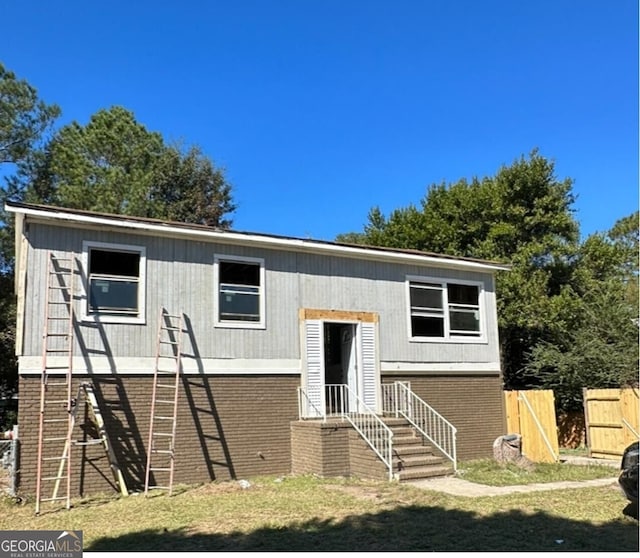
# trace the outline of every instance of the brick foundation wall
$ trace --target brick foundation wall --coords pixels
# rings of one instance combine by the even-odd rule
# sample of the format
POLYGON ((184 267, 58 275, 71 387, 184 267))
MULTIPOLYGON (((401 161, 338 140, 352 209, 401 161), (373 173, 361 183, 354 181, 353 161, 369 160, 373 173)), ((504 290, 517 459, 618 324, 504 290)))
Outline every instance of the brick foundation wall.
POLYGON ((298 421, 291 424, 292 474, 315 474, 322 477, 342 476, 346 477, 351 476, 384 480, 388 479, 388 470, 358 433, 351 426, 349 422, 337 420, 329 420, 325 423, 316 420, 298 421))
POLYGON ((497 437, 507 434, 502 378, 496 374, 490 375, 423 375, 415 374, 398 376, 400 375, 382 376, 382 383, 390 383, 394 381, 409 381, 413 392, 434 408, 457 428, 457 456, 459 460, 489 458, 493 456, 493 443, 497 437))
POLYGON ((389 473, 388 469, 371 448, 355 430, 349 431, 349 442, 350 472, 352 476, 369 479, 385 480, 389 480, 389 473))
POLYGON ((339 476, 349 476, 349 454, 348 441, 350 424, 342 421, 332 421, 324 423, 316 420, 296 421, 291 424, 291 440, 292 462, 291 473, 296 474, 315 474, 322 477, 339 476))
MULTIPOLYGON (((291 472, 291 443, 290 422, 297 420, 297 398, 298 376, 244 376, 240 375, 208 376, 185 375, 179 391, 174 483, 195 483, 248 477, 266 474, 285 474, 291 472)), ((152 383, 151 376, 106 376, 95 376, 92 381, 103 415, 111 443, 129 490, 138 491, 144 489, 152 383)), ((35 493, 40 393, 40 376, 22 376, 20 380, 19 430, 20 442, 18 489, 21 494, 35 493)), ((115 491, 115 485, 103 445, 73 446, 72 452, 73 496, 115 491)), ((83 411, 79 412, 73 439, 78 440, 95 436, 95 430, 83 411)), ((87 381, 87 376, 75 380, 74 394, 80 381, 87 381)))

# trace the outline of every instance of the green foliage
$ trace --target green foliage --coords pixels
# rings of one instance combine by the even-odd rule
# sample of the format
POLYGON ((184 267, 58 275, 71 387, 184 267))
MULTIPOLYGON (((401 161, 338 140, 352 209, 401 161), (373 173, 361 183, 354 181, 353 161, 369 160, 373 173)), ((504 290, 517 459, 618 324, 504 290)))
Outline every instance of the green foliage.
POLYGON ((38 98, 37 91, 25 80, 18 79, 14 73, 8 70, 0 63, 0 163, 16 163, 24 159, 59 115, 61 110, 55 105, 48 105, 38 98))
POLYGON ((638 270, 637 266, 638 242, 637 226, 638 212, 618 221, 608 234, 592 234, 584 241, 575 255, 573 272, 563 292, 562 303, 550 309, 555 326, 531 351, 526 364, 527 373, 537 378, 543 387, 553 389, 556 400, 563 410, 578 410, 582 408, 582 389, 636 386, 638 381, 639 353, 638 270), (619 232, 626 228, 625 234, 619 232))
POLYGON ((229 215, 236 210, 232 200, 232 190, 222 169, 217 169, 196 145, 185 149, 172 145, 167 145, 160 134, 147 130, 130 111, 118 106, 96 112, 85 126, 75 121, 62 127, 49 138, 44 135, 60 112, 59 107, 39 101, 35 88, 0 66, 0 163, 7 162, 15 166, 15 173, 7 178, 0 195, 0 336, 0 395, 17 391, 17 366, 14 354, 15 340, 15 304, 12 286, 14 247, 13 219, 3 210, 6 199, 93 211, 187 222, 225 228, 232 226, 229 215))
POLYGON ((371 210, 363 233, 350 233, 338 236, 338 241, 412 249, 511 263, 511 271, 498 274, 496 283, 502 364, 506 389, 523 389, 541 386, 557 389, 561 407, 573 408, 582 394, 581 387, 607 387, 626 384, 638 376, 638 212, 622 219, 607 234, 593 235, 580 245, 579 229, 572 207, 575 200, 570 179, 557 180, 553 163, 534 150, 527 159, 523 157, 499 169, 495 176, 430 186, 420 204, 394 210, 386 218, 377 207, 371 210))
POLYGON ((26 198, 57 206, 118 214, 146 216, 151 212, 151 201, 147 195, 153 185, 155 167, 163 149, 163 141, 159 134, 150 132, 137 122, 132 113, 120 107, 114 107, 109 110, 101 110, 94 114, 86 127, 74 122, 60 129, 49 144, 36 169, 40 189, 36 190, 27 185, 26 198))
MULTIPOLYGON (((38 98, 36 89, 0 64, 0 164, 19 165, 23 163, 34 149, 39 146, 53 122, 60 115, 60 109, 55 105, 49 105, 38 98)), ((4 397, 16 392, 18 383, 17 364, 15 353, 15 300, 13 290, 12 261, 14 237, 13 227, 0 227, 0 396, 4 397)), ((4 203, 6 191, 0 197, 0 203, 4 203)), ((5 213, 0 206, 0 214, 5 213)))
POLYGON ((13 196, 28 202, 116 214, 151 217, 225 227, 232 223, 225 215, 235 210, 231 200, 231 187, 220 170, 195 146, 185 150, 165 144, 160 134, 149 131, 137 121, 131 112, 120 106, 94 113, 86 127, 74 122, 61 128, 43 150, 33 153, 19 168, 18 174, 11 183, 13 196))
MULTIPOLYGON (((195 145, 183 150, 173 145, 166 145, 160 134, 148 131, 130 111, 118 106, 94 114, 85 126, 73 122, 61 128, 43 148, 31 151, 27 157, 18 163, 18 172, 7 181, 4 197, 15 200, 84 210, 194 223, 224 228, 230 227, 232 220, 227 216, 236 210, 232 200, 232 190, 223 173, 195 145)), ((13 251, 12 221, 5 216, 0 248, 7 266, 12 265, 13 251)))
POLYGON ((160 218, 181 222, 188 222, 216 227, 227 228, 231 227, 231 220, 225 217, 236 209, 231 200, 231 186, 226 180, 222 170, 214 167, 210 159, 204 156, 200 149, 194 146, 182 151, 178 145, 165 148, 154 173, 154 181, 150 197, 155 203, 154 216, 160 218))
POLYGON ((607 465, 594 464, 590 465, 574 465, 562 463, 535 463, 532 469, 523 468, 509 462, 502 464, 493 459, 477 459, 460 462, 455 476, 470 482, 490 486, 502 486, 525 485, 537 483, 548 483, 574 481, 585 481, 603 478, 611 478, 617 476, 617 470, 607 465))

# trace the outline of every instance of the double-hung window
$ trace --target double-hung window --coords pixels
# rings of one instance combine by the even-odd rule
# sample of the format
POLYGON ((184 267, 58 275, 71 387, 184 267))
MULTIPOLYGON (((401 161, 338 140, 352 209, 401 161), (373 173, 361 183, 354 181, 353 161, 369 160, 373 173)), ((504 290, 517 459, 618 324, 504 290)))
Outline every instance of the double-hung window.
POLYGON ((214 280, 216 292, 215 325, 221 327, 252 328, 265 328, 265 301, 264 286, 265 280, 264 259, 216 255, 214 259, 214 280))
POLYGON ((481 340, 484 336, 482 295, 484 291, 480 282, 446 281, 415 277, 407 277, 409 329, 410 338, 417 341, 446 340, 469 342, 481 340))
POLYGON ((85 301, 82 319, 116 323, 145 323, 145 269, 146 265, 145 248, 138 246, 85 242, 83 246, 84 269, 86 269, 85 301))

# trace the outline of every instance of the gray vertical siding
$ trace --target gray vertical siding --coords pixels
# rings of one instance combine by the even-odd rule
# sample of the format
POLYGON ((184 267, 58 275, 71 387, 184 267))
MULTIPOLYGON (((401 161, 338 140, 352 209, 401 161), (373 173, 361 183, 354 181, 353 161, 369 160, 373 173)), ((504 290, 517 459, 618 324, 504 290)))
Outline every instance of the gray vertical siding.
POLYGON ((403 265, 348 258, 230 245, 193 240, 158 237, 95 229, 79 229, 31 223, 28 232, 29 249, 25 317, 24 355, 39 355, 41 351, 44 311, 44 288, 47 274, 46 255, 49 249, 62 253, 73 251, 80 258, 83 240, 146 246, 146 325, 118 324, 80 324, 76 350, 98 355, 110 354, 122 357, 150 357, 154 355, 158 312, 161 304, 171 312, 184 312, 189 321, 190 335, 185 349, 203 358, 300 359, 298 312, 300 307, 324 309, 377 312, 380 318, 380 358, 384 361, 453 363, 458 362, 497 362, 499 357, 494 305, 495 297, 491 275, 411 265, 403 265), (487 343, 474 344, 438 343, 412 343, 408 341, 405 290, 406 274, 481 281, 485 284, 488 334, 487 343), (213 327, 213 254, 222 254, 264 258, 266 271, 266 329, 226 329, 213 327))

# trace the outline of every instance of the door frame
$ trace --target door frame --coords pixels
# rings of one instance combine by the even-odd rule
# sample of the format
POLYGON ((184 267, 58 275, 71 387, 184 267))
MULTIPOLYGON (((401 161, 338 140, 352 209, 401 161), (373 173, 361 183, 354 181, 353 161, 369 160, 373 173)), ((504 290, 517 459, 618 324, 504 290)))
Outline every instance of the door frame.
MULTIPOLYGON (((301 387, 309 392, 310 381, 316 389, 320 387, 323 394, 326 383, 326 373, 324 353, 324 328, 326 323, 342 323, 355 325, 355 336, 353 340, 355 344, 358 388, 355 392, 377 413, 381 413, 380 372, 380 367, 378 345, 378 313, 368 312, 315 309, 303 308, 299 310, 301 354, 301 387), (311 357, 312 349, 307 346, 309 332, 313 329, 312 325, 316 325, 321 342, 319 347, 315 347, 316 351, 311 357), (363 327, 368 327, 368 342, 374 344, 368 348, 369 360, 365 361, 363 346, 363 327), (310 366, 311 359, 313 359, 313 366, 310 366), (309 368, 315 368, 310 373, 309 368)), ((320 413, 307 411, 310 416, 320 416, 327 410, 323 407, 320 413)), ((325 402, 321 395, 314 405, 325 402)))

